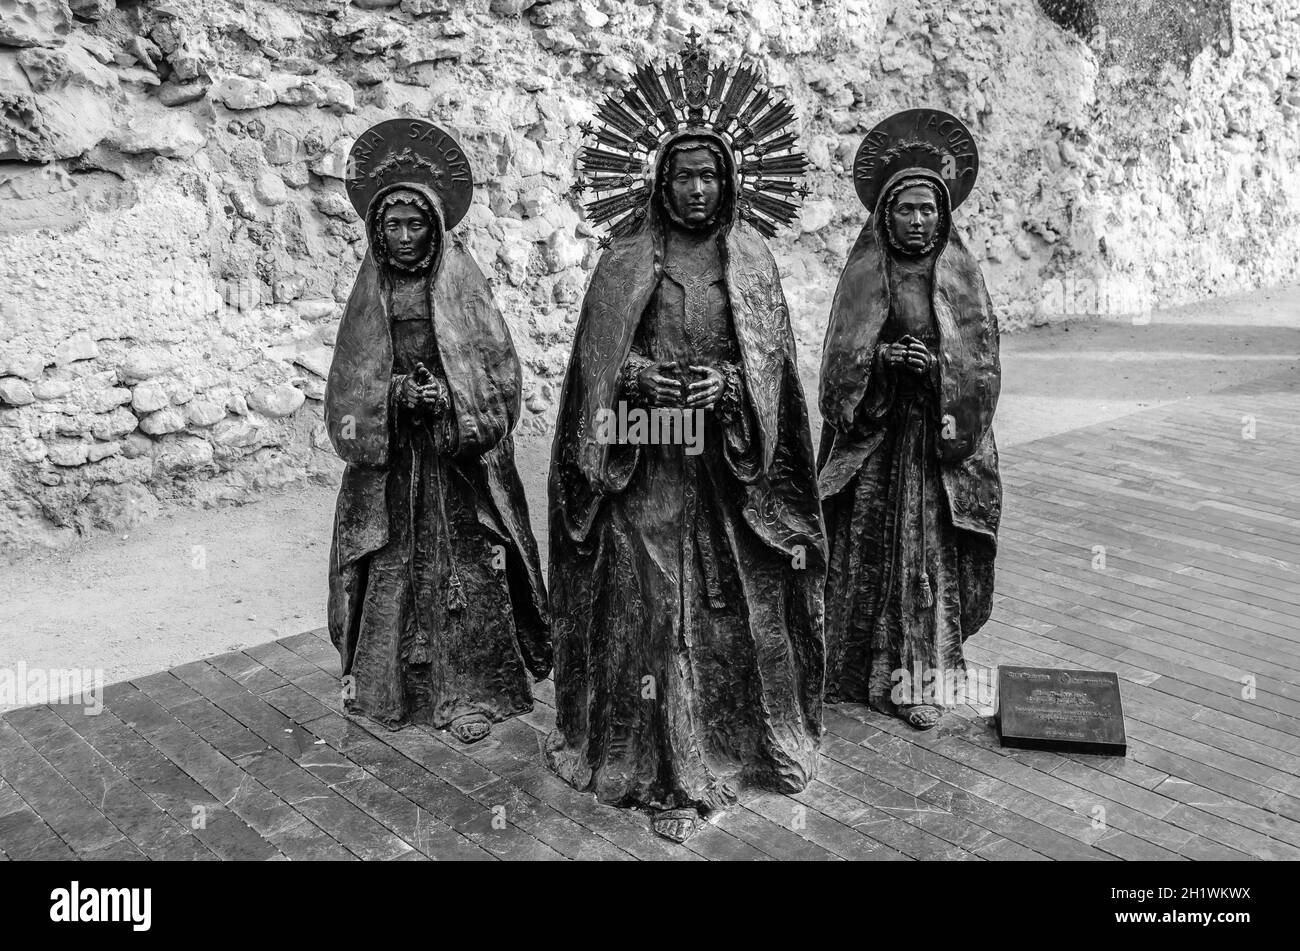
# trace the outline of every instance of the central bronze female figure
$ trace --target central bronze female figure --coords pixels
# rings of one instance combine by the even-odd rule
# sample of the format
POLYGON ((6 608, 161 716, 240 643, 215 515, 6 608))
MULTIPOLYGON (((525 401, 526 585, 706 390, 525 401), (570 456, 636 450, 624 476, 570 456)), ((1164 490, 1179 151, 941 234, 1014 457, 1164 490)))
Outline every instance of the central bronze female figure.
POLYGON ((820 625, 824 551, 810 434, 788 313, 775 264, 762 237, 795 213, 790 196, 805 159, 790 152, 789 106, 769 99, 750 70, 712 69, 693 36, 678 65, 638 71, 635 88, 603 105, 580 161, 593 178, 582 186, 615 192, 588 205, 597 221, 622 214, 585 295, 558 419, 550 481, 550 577, 555 635, 557 728, 547 744, 551 766, 568 782, 610 804, 647 808, 657 833, 681 842, 709 815, 733 802, 744 785, 791 792, 803 789, 813 774, 819 741, 823 660, 820 625), (645 408, 680 425, 681 439, 618 442, 601 420, 645 408))
POLYGON ((511 431, 519 414, 521 373, 511 337, 482 274, 470 255, 449 233, 471 203, 472 181, 467 162, 453 140, 428 122, 399 118, 378 124, 357 140, 350 161, 347 189, 366 226, 370 245, 341 322, 325 394, 325 420, 332 444, 347 464, 339 493, 330 568, 329 631, 341 657, 346 709, 395 729, 412 722, 450 730, 464 743, 482 740, 495 722, 532 709, 530 674, 540 679, 550 671, 551 649, 539 559, 514 458, 511 431))

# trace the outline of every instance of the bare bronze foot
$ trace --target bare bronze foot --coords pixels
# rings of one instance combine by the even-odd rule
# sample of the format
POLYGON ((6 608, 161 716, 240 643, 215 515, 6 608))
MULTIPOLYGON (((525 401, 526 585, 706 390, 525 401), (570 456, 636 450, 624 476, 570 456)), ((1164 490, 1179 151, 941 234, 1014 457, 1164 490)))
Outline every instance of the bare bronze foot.
POLYGON ((899 717, 916 729, 924 731, 934 728, 940 721, 942 712, 939 708, 928 704, 920 704, 898 708, 899 717))
POLYGON ((490 734, 491 722, 484 714, 468 714, 457 718, 450 724, 449 729, 461 742, 468 745, 480 741, 490 734))
POLYGON ((652 827, 657 835, 678 843, 683 843, 697 831, 703 820, 695 808, 681 808, 661 811, 652 817, 652 827))
POLYGON ((739 796, 737 790, 730 782, 715 782, 704 794, 703 801, 706 811, 710 813, 716 811, 724 809, 739 802, 739 796))

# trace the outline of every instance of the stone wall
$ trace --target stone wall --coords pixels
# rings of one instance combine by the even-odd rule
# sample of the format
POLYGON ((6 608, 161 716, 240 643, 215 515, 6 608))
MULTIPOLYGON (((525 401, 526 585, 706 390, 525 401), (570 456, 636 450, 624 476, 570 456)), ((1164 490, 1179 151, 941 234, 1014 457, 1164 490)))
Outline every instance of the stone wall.
POLYGON ((1188 22, 1185 3, 1035 0, 354 0, 0 0, 0 556, 64 542, 82 530, 129 527, 175 499, 200 504, 247 501, 263 489, 305 478, 332 483, 339 471, 321 430, 320 400, 338 318, 365 243, 342 187, 343 161, 353 137, 382 117, 425 116, 453 131, 472 157, 479 185, 463 231, 506 308, 525 367, 525 440, 548 433, 579 299, 597 247, 568 191, 579 120, 641 60, 675 49, 694 25, 723 56, 750 55, 795 102, 814 171, 802 222, 775 241, 805 365, 815 366, 831 290, 863 217, 845 171, 864 132, 892 111, 926 103, 959 114, 979 137, 983 173, 957 220, 980 258, 1006 328, 1078 313, 1125 312, 1294 279, 1299 258, 1300 27, 1295 0, 1219 2, 1211 17, 1188 22))

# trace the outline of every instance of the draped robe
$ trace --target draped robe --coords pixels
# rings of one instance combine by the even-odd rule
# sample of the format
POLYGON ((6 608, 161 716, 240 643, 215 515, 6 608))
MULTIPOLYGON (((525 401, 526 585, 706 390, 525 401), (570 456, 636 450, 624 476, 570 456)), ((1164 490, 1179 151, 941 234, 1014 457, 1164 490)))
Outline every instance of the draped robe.
POLYGON ((785 791, 801 790, 813 775, 821 729, 822 652, 821 619, 825 555, 810 434, 788 313, 775 263, 759 233, 735 219, 719 241, 717 297, 707 308, 713 353, 693 352, 700 364, 736 357, 742 381, 731 411, 719 407, 706 416, 703 451, 692 458, 682 445, 612 444, 597 437, 596 419, 629 397, 622 383, 628 359, 680 357, 683 298, 693 292, 666 277, 662 209, 631 235, 616 239, 598 264, 583 302, 557 423, 550 476, 550 589, 555 640, 557 729, 548 740, 549 763, 565 780, 609 803, 653 807, 695 806, 705 812, 730 800, 720 787, 758 786, 785 791))
MULTIPOLYGON (((460 715, 480 713, 495 721, 532 709, 531 689, 525 671, 544 678, 552 665, 549 622, 539 560, 510 434, 519 414, 521 373, 509 331, 473 258, 443 232, 437 196, 417 185, 400 185, 420 192, 435 210, 437 251, 429 278, 394 301, 395 278, 368 253, 342 318, 325 393, 325 420, 330 441, 346 463, 337 504, 330 564, 329 632, 340 654, 347 707, 394 728, 415 721, 443 728, 460 715), (410 371, 418 358, 445 384, 451 401, 445 417, 437 422, 395 403, 394 378, 410 371)), ((368 220, 372 249, 377 247, 374 222, 368 220)))
POLYGON ((910 695, 898 687, 925 687, 932 671, 965 671, 961 644, 981 627, 991 613, 996 536, 1001 510, 1001 488, 991 423, 1000 384, 997 323, 978 266, 948 222, 947 189, 935 174, 912 168, 892 178, 851 252, 835 294, 823 356, 820 399, 824 422, 819 455, 819 478, 829 541, 829 563, 826 593, 827 700, 865 701, 885 713, 915 702, 944 702, 942 694, 910 695), (936 182, 943 206, 940 240, 928 257, 911 261, 895 258, 883 229, 887 196, 902 177, 924 177, 936 182), (920 338, 937 358, 928 376, 885 365, 879 347, 907 334, 920 338))

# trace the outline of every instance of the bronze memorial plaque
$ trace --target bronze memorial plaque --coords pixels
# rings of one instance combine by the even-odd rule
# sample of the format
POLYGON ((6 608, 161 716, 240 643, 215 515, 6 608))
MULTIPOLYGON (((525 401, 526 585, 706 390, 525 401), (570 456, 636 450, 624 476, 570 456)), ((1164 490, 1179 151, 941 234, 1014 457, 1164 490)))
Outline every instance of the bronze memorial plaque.
POLYGON ((1070 751, 1125 756, 1126 740, 1117 673, 1014 666, 999 666, 996 723, 1002 745, 1019 748, 1070 751))

